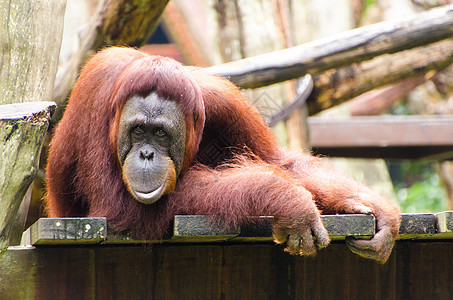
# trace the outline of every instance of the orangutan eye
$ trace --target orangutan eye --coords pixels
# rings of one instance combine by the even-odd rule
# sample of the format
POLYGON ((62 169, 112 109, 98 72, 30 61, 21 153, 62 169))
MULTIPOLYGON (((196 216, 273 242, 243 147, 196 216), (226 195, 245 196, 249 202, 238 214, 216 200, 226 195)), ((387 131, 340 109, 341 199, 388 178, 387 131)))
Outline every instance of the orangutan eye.
POLYGON ((166 136, 167 133, 166 133, 163 129, 159 128, 155 130, 154 134, 159 137, 163 137, 166 136))
POLYGON ((133 133, 137 135, 143 135, 145 133, 145 129, 141 126, 135 126, 133 129, 133 133))

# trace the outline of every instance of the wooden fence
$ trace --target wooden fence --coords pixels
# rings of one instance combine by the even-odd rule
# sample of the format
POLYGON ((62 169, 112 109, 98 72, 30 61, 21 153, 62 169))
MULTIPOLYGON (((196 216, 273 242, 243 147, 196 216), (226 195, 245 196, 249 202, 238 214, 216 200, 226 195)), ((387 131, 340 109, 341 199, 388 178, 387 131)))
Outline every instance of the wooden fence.
POLYGON ((389 260, 384 266, 350 253, 343 240, 345 236, 352 235, 365 238, 373 234, 375 229, 374 217, 367 215, 347 215, 323 216, 323 220, 332 240, 332 244, 320 251, 316 257, 297 257, 286 254, 281 247, 271 243, 269 217, 254 220, 254 224, 235 230, 225 230, 211 224, 205 216, 176 216, 174 223, 173 236, 163 241, 138 241, 130 237, 109 234, 105 218, 85 219, 41 219, 24 233, 21 246, 10 247, 0 261, 0 293, 2 299, 453 299, 453 212, 444 212, 437 214, 403 214, 400 237, 389 260))

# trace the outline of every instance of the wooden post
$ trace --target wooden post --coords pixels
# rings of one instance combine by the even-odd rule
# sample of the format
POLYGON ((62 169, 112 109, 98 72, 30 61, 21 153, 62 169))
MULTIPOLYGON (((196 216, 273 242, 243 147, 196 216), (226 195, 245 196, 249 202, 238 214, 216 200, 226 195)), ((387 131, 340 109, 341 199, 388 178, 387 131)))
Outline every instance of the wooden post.
MULTIPOLYGON (((62 36, 66 0, 12 0, 1 2, 0 11, 0 104, 6 104, 36 101, 51 100, 62 36)), ((1 107, 0 115, 7 119, 1 121, 0 144, 1 148, 0 175, 0 254, 5 250, 10 241, 20 238, 19 232, 23 230, 20 224, 25 220, 29 205, 24 205, 23 210, 17 215, 20 204, 35 174, 43 138, 48 126, 47 117, 50 112, 50 103, 40 105, 20 107, 26 110, 13 118, 5 115, 11 107, 1 107)))
POLYGON ((38 169, 39 158, 42 146, 47 130, 51 113, 55 106, 54 102, 33 102, 25 103, 4 105, 0 106, 0 147, 1 151, 0 170, 0 257, 8 246, 11 240, 20 238, 24 227, 18 226, 20 230, 16 230, 16 217, 23 198, 34 178, 38 169))

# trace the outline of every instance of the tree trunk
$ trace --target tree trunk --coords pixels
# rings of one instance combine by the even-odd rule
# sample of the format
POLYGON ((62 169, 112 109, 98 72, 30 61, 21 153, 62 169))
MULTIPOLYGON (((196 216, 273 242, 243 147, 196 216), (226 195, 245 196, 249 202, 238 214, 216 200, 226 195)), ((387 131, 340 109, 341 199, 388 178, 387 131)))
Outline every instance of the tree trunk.
POLYGON ((7 3, 3 0, 0 6, 0 47, 1 51, 0 70, 0 104, 5 104, 45 100, 50 101, 52 97, 52 93, 58 62, 63 26, 63 19, 66 0, 31 0, 27 1, 17 0, 12 0, 7 3))
MULTIPOLYGON (((63 29, 63 20, 66 0, 33 0, 27 1, 13 0, 0 6, 0 47, 2 55, 0 62, 0 104, 6 104, 35 101, 51 101, 63 29)), ((17 242, 20 238, 28 211, 29 196, 24 199, 25 194, 35 176, 41 147, 46 132, 50 103, 38 105, 42 110, 31 110, 37 114, 24 114, 25 120, 10 120, 1 122, 0 142, 2 158, 0 162, 0 215, 0 254, 4 251, 10 242, 17 242)), ((0 115, 4 117, 7 112, 7 107, 2 106, 0 115)))
POLYGON ((18 216, 18 211, 22 200, 34 178, 38 169, 38 162, 42 146, 47 130, 49 123, 50 115, 55 105, 53 102, 33 102, 27 103, 0 105, 0 154, 2 158, 0 161, 0 257, 10 244, 19 241, 23 231, 23 227, 28 209, 24 212, 25 216, 18 216))

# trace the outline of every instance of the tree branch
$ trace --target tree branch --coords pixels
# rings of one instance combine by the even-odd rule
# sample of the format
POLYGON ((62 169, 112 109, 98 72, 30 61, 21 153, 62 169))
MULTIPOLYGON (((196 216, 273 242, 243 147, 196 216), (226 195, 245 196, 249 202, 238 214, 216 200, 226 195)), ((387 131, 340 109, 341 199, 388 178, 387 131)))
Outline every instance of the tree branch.
POLYGON ((433 43, 451 37, 453 33, 453 4, 411 16, 403 20, 383 22, 349 31, 327 38, 290 48, 207 68, 211 72, 228 78, 241 88, 254 88, 272 84, 283 81, 300 77, 308 73, 314 75, 330 69, 367 60, 386 53, 393 53, 433 43))
POLYGON ((434 70, 440 70, 451 64, 453 57, 453 40, 445 40, 426 47, 422 47, 393 54, 384 55, 360 64, 354 64, 338 69, 333 69, 317 75, 313 76, 315 87, 313 92, 308 100, 308 110, 310 115, 315 114, 327 108, 332 107, 357 96, 372 89, 409 78, 423 75, 429 71, 434 70))

